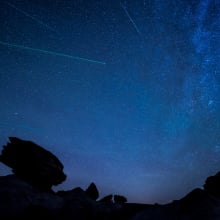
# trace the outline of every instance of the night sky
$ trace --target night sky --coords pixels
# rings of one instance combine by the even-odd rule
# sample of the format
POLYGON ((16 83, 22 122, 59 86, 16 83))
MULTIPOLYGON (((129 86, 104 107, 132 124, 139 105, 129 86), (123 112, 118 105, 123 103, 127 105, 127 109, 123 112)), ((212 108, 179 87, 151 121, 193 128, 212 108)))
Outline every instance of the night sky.
MULTIPOLYGON (((11 0, 5 1, 1 0, 0 6, 0 147, 7 143, 9 136, 14 136, 37 143, 53 153, 63 162, 67 180, 53 190, 70 189, 79 186, 85 190, 91 182, 95 182, 102 196, 110 194, 120 194, 126 196, 129 202, 152 203, 165 203, 182 197, 187 193, 197 187, 202 187, 206 178, 220 170, 220 0, 214 0, 126 0, 122 1, 116 0, 11 0)), ((1 175, 9 174, 11 170, 1 163, 0 168, 1 175)))

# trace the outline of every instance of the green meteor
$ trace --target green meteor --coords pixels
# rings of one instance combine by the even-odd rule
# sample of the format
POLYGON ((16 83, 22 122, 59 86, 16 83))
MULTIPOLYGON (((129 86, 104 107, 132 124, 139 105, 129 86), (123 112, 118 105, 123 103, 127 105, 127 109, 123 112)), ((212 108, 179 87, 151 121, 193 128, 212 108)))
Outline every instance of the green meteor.
POLYGON ((105 65, 107 63, 100 61, 94 60, 81 57, 69 55, 67 54, 56 52, 46 50, 35 48, 25 46, 16 44, 12 44, 7 42, 0 41, 0 44, 8 47, 19 48, 17 49, 27 50, 35 52, 42 53, 50 55, 64 57, 77 60, 99 64, 105 65))

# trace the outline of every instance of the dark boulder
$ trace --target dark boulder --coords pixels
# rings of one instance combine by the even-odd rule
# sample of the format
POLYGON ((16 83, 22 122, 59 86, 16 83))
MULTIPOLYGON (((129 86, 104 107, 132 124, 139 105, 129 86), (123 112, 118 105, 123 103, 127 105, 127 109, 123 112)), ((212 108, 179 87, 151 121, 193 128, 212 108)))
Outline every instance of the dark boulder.
POLYGON ((111 194, 109 195, 108 195, 99 200, 99 202, 108 203, 112 203, 113 201, 113 195, 111 194))
POLYGON ((97 188, 95 184, 93 183, 92 182, 86 190, 86 193, 91 199, 96 200, 99 198, 99 193, 97 188))
POLYGON ((14 174, 6 176, 0 176, 0 219, 13 219, 16 217, 26 215, 34 212, 33 218, 37 216, 35 214, 41 215, 48 213, 57 214, 59 210, 63 207, 63 199, 51 192, 45 192, 34 187, 30 184, 14 174))
POLYGON ((3 146, 2 154, 0 156, 0 161, 11 168, 12 168, 13 173, 22 178, 33 185, 43 190, 50 190, 53 185, 58 185, 66 179, 66 176, 63 171, 63 166, 57 157, 50 152, 46 150, 40 146, 30 141, 23 140, 15 137, 9 137, 10 142, 3 146))
POLYGON ((127 202, 127 198, 123 196, 119 195, 114 195, 114 202, 117 203, 126 203, 127 202))
POLYGON ((170 203, 162 205, 153 205, 149 206, 143 211, 137 214, 132 220, 149 220, 153 219, 160 220, 198 220, 196 219, 203 220, 220 220, 220 214, 219 212, 220 208, 220 200, 212 196, 204 190, 198 188, 195 189, 180 200, 175 200, 170 203))
POLYGON ((61 211, 63 211, 61 213, 62 219, 73 219, 77 220, 92 219, 96 219, 95 216, 95 212, 94 210, 96 205, 96 201, 95 201, 88 196, 84 190, 79 187, 66 191, 58 191, 56 194, 63 199, 64 203, 64 205, 61 211))
POLYGON ((220 198, 220 173, 219 171, 216 175, 208 177, 206 180, 206 181, 204 185, 204 190, 208 192, 210 194, 216 197, 220 198))

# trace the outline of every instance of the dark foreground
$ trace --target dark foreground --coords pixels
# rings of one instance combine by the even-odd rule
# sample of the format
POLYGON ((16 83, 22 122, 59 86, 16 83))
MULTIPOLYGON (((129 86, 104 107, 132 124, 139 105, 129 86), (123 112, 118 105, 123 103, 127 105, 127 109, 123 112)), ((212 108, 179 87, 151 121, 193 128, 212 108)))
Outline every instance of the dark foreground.
POLYGON ((0 156, 0 161, 8 166, 12 168, 13 174, 5 176, 0 176, 0 219, 51 219, 56 220, 61 219, 84 220, 88 219, 107 220, 115 219, 126 220, 214 220, 220 220, 220 172, 214 176, 208 177, 202 189, 195 189, 183 198, 164 205, 135 204, 127 203, 127 199, 123 196, 117 195, 110 195, 99 200, 99 192, 93 182, 85 191, 79 187, 71 190, 54 192, 51 187, 64 181, 67 177, 63 172, 63 166, 59 159, 48 151, 32 142, 23 140, 16 138, 10 138, 10 142, 4 147, 0 156))

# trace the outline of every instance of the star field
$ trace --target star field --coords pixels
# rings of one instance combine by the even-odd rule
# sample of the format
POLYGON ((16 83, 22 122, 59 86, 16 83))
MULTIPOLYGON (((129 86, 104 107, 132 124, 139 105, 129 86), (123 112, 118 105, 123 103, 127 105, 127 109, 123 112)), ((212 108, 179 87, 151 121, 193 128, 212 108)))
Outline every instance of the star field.
MULTIPOLYGON (((53 189, 71 189, 77 186, 86 188, 91 182, 95 182, 102 196, 109 194, 121 194, 127 197, 129 202, 154 203, 163 203, 180 198, 196 187, 201 187, 207 177, 216 173, 220 168, 220 11, 220 2, 216 0, 170 1, 155 0, 99 1, 78 0, 74 1, 35 0, 29 1, 8 0, 0 2, 0 67, 0 145, 3 146, 10 135, 33 141, 51 151, 63 162, 67 180, 62 184, 53 189)), ((11 170, 0 164, 0 171, 2 175, 8 174, 11 170)))

